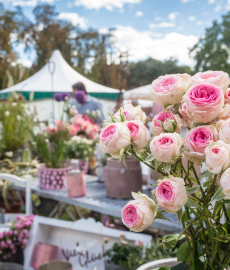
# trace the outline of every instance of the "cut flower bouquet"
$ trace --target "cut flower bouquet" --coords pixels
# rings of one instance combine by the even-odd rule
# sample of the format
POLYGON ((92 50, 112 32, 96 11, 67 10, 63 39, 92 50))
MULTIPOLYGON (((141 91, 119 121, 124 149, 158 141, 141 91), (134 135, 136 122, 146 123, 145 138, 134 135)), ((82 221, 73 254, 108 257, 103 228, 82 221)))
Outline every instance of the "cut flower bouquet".
POLYGON ((186 74, 176 74, 162 76, 153 81, 150 91, 152 100, 158 104, 164 106, 164 111, 155 116, 151 122, 152 138, 149 131, 145 126, 146 116, 139 106, 134 107, 130 104, 124 106, 112 117, 110 121, 106 121, 100 136, 100 143, 103 151, 125 163, 127 156, 133 156, 163 176, 158 180, 151 198, 141 193, 132 193, 134 200, 128 202, 122 211, 122 221, 131 231, 140 232, 152 224, 155 219, 166 219, 163 212, 175 213, 183 227, 181 234, 167 235, 161 238, 162 248, 171 249, 175 247, 178 240, 185 238, 185 242, 180 246, 177 256, 178 260, 183 262, 173 269, 191 269, 198 270, 202 269, 219 270, 226 269, 230 264, 230 130, 229 75, 221 71, 208 71, 202 73, 198 73, 193 76, 186 74), (180 135, 181 121, 189 129, 184 139, 180 135), (199 177, 194 167, 196 163, 204 172, 199 177), (182 165, 182 157, 187 159, 186 166, 182 165))

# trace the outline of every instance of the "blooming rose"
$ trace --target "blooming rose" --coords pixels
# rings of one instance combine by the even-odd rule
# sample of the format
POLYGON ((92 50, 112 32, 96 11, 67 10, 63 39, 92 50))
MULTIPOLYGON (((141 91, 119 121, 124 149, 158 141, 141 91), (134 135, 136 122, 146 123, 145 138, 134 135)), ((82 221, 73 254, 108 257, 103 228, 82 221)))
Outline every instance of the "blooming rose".
POLYGON ((173 127, 172 120, 177 126, 177 127, 175 131, 176 132, 180 134, 181 126, 180 118, 178 115, 174 115, 171 111, 164 111, 162 112, 161 112, 154 117, 150 126, 150 127, 152 131, 155 136, 159 135, 162 133, 164 133, 164 131, 161 126, 160 121, 163 125, 163 128, 168 132, 174 132, 173 127))
POLYGON ((136 193, 132 192, 132 195, 135 200, 129 201, 126 206, 122 209, 122 222, 132 231, 136 232, 140 232, 142 231, 151 225, 154 220, 155 217, 157 212, 156 213, 157 206, 152 199, 150 199, 147 195, 139 193, 136 193))
POLYGON ((226 92, 224 98, 225 96, 225 104, 230 104, 230 88, 228 88, 226 92))
POLYGON ((226 199, 230 199, 230 168, 228 168, 222 175, 220 179, 220 185, 223 189, 223 193, 229 198, 226 199))
POLYGON ((151 99, 157 104, 165 106, 178 103, 182 101, 182 98, 188 87, 188 84, 190 79, 190 75, 186 74, 175 74, 171 75, 168 75, 162 76, 152 82, 152 85, 150 91, 151 95, 151 99))
POLYGON ((121 113, 123 113, 125 117, 125 118, 127 121, 134 120, 140 120, 144 122, 146 121, 146 116, 145 112, 142 111, 141 106, 137 106, 135 107, 130 103, 131 104, 127 104, 120 108, 114 115, 114 117, 119 119, 120 121, 121 113))
POLYGON ((159 161, 169 163, 167 162, 174 163, 175 163, 176 159, 180 156, 180 151, 183 141, 182 137, 177 133, 163 133, 158 136, 154 137, 150 144, 150 150, 154 158, 158 160, 159 161))
POLYGON ((216 142, 211 144, 205 149, 206 159, 204 165, 207 170, 215 174, 220 174, 223 168, 224 170, 227 169, 230 164, 230 145, 225 144, 224 142, 219 140, 219 141, 216 142))
POLYGON ((181 113, 182 118, 181 120, 184 126, 189 128, 190 130, 192 127, 193 123, 191 119, 191 118, 188 117, 188 115, 186 103, 183 103, 182 105, 182 109, 179 109, 180 115, 181 113))
POLYGON ((183 207, 186 203, 188 199, 185 187, 185 184, 184 179, 170 175, 168 178, 163 178, 165 179, 161 180, 156 190, 156 199, 160 207, 161 207, 166 211, 170 213, 175 213, 183 207))
POLYGON ((131 140, 135 149, 137 150, 142 149, 145 147, 146 147, 150 140, 150 133, 149 131, 143 123, 144 122, 138 121, 130 121, 125 123, 130 131, 131 140))
POLYGON ((194 122, 199 123, 207 123, 218 117, 223 117, 227 115, 230 110, 230 105, 228 104, 224 106, 224 95, 220 88, 215 85, 210 83, 205 83, 207 84, 202 84, 192 85, 186 93, 184 99, 186 102, 188 115, 194 122))
POLYGON ((207 126, 201 126, 191 129, 186 135, 184 139, 184 145, 187 150, 184 153, 187 159, 188 159, 192 161, 197 164, 198 164, 205 159, 205 149, 210 143, 211 142, 216 142, 218 139, 218 134, 217 130, 214 126, 210 125, 205 125, 207 126))
POLYGON ((226 119, 228 120, 222 120, 218 121, 216 125, 219 133, 219 139, 223 141, 228 144, 230 144, 230 119, 226 119))
POLYGON ((108 153, 113 157, 119 159, 119 158, 123 153, 126 147, 131 144, 131 139, 130 132, 128 128, 125 123, 115 123, 109 125, 104 128, 100 135, 100 143, 102 150, 104 153, 108 153))
POLYGON ((211 83, 217 86, 225 93, 227 89, 230 82, 229 81, 229 76, 226 72, 220 71, 207 71, 205 72, 200 72, 191 77, 191 80, 192 84, 209 83, 211 83))

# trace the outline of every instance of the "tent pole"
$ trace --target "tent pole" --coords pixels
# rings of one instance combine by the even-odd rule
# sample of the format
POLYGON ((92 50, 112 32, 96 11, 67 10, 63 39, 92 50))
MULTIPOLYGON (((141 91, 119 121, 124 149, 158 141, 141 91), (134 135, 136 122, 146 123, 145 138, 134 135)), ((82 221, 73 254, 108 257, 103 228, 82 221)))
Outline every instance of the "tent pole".
POLYGON ((51 77, 51 83, 52 99, 52 113, 51 118, 52 124, 54 127, 55 119, 55 115, 54 100, 53 84, 53 75, 55 71, 55 63, 54 61, 50 61, 49 59, 48 64, 48 69, 50 73, 51 77))

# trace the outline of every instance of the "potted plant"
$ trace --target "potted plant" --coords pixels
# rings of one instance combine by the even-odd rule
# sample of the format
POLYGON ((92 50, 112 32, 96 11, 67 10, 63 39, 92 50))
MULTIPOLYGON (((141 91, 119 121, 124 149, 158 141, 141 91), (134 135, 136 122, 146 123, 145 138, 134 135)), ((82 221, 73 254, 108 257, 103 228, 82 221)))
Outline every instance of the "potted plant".
POLYGON ((47 127, 46 128, 45 132, 35 134, 31 131, 32 140, 31 146, 38 156, 39 160, 41 163, 38 167, 38 172, 40 184, 40 188, 46 189, 57 190, 65 188, 64 185, 64 176, 72 169, 68 163, 68 157, 65 153, 66 141, 68 141, 70 137, 69 130, 61 121, 57 121, 55 128, 47 127))
POLYGON ((153 223, 155 219, 166 219, 164 212, 177 214, 178 222, 182 223, 183 228, 180 234, 166 235, 161 238, 161 246, 165 249, 173 249, 180 239, 186 240, 180 247, 177 254, 177 258, 180 263, 172 269, 224 270, 230 266, 230 250, 229 246, 230 236, 230 213, 229 209, 230 197, 230 103, 229 75, 221 71, 209 71, 202 73, 198 73, 191 77, 189 74, 164 75, 153 81, 151 88, 151 96, 155 103, 163 105, 168 114, 164 116, 160 113, 157 118, 151 124, 151 128, 158 133, 152 139, 144 127, 145 122, 141 109, 129 104, 120 109, 102 131, 100 135, 103 152, 109 153, 114 157, 125 162, 127 156, 133 156, 154 170, 162 174, 153 188, 151 198, 141 193, 132 193, 133 200, 128 202, 122 211, 122 221, 129 229, 135 232, 140 232, 153 223), (188 132, 183 140, 179 133, 181 121, 188 126, 188 132), (195 170, 194 163, 203 168, 203 173, 199 176, 195 170), (182 162, 183 157, 187 158, 186 167, 182 162))

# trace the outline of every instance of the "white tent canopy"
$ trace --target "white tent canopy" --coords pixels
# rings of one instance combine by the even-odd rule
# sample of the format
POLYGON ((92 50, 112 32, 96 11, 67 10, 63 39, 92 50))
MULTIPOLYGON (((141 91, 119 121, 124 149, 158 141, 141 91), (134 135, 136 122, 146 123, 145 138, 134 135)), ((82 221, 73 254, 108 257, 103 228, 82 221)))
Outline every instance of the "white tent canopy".
POLYGON ((151 84, 149 85, 143 86, 136 88, 133 89, 125 92, 124 95, 124 100, 132 100, 139 99, 146 100, 150 100, 150 90, 151 84))
POLYGON ((84 83, 88 92, 94 96, 101 98, 115 99, 120 91, 115 89, 104 86, 94 82, 86 78, 73 69, 65 60, 62 56, 59 50, 55 50, 52 54, 51 58, 44 67, 35 74, 26 80, 7 89, 0 91, 0 95, 16 91, 23 94, 26 92, 39 92, 40 95, 37 95, 37 98, 42 97, 51 97, 52 85, 52 77, 50 71, 53 71, 53 92, 72 92, 72 85, 77 82, 80 81, 84 83), (49 93, 51 95, 45 95, 49 93))

